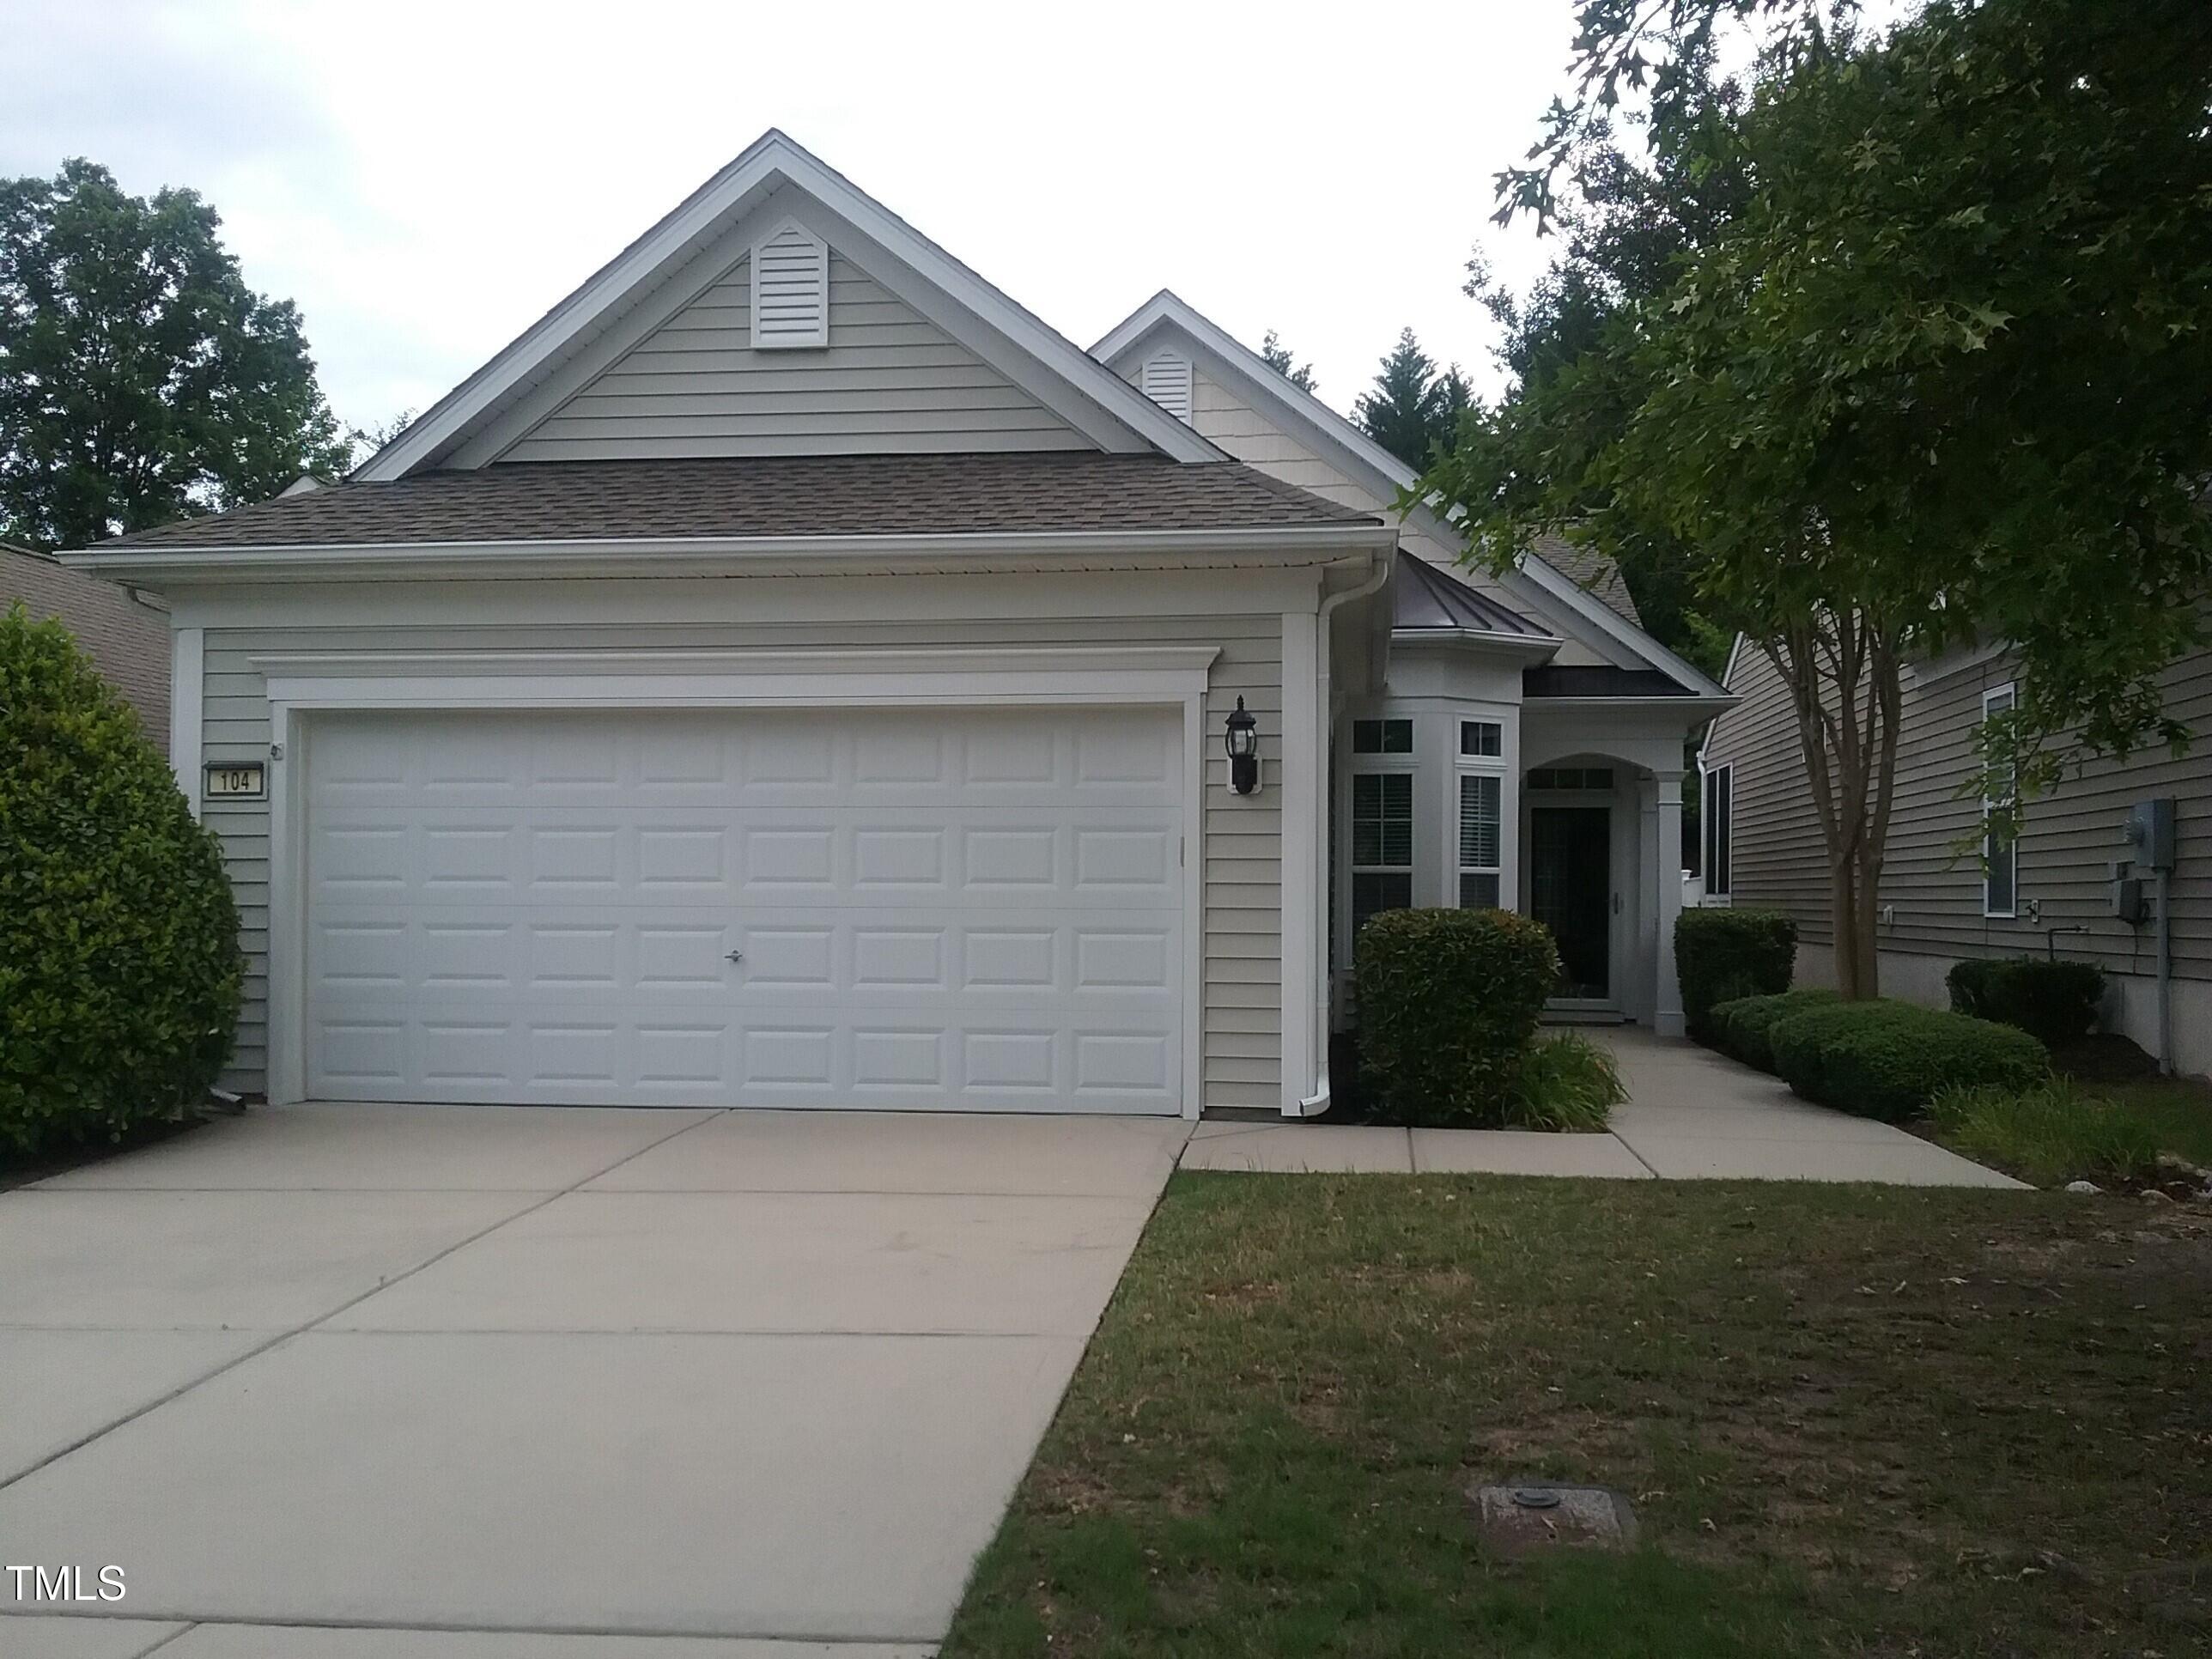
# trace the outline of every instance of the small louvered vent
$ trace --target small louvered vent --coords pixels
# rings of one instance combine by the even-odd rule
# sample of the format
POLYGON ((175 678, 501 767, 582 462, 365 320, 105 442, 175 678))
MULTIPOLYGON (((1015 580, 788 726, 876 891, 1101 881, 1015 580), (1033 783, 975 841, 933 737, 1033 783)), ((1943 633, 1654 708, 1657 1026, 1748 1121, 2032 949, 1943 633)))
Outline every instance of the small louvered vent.
POLYGON ((752 345, 757 349, 823 348, 829 344, 829 251, 825 243, 794 222, 787 222, 758 244, 752 253, 752 345))
POLYGON ((1162 351, 1145 361, 1142 371, 1142 389, 1147 397, 1188 425, 1192 422, 1192 365, 1188 358, 1170 351, 1162 351))

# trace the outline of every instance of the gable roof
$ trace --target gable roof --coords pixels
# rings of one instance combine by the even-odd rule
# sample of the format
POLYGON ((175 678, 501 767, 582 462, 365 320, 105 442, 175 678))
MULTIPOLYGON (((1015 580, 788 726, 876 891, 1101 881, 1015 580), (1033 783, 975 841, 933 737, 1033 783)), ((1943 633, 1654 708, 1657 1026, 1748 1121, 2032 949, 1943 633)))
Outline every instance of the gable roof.
POLYGON ((1100 450, 1121 453, 1155 453, 1188 462, 1224 460, 1221 452, 785 135, 772 128, 367 461, 353 475, 364 482, 389 482, 450 459, 467 438, 567 365, 626 313, 647 299, 773 192, 793 190, 849 228, 848 253, 880 251, 884 281, 896 270, 962 313, 1008 362, 1018 361, 1029 387, 1100 450))
POLYGON ((98 551, 295 547, 385 547, 455 544, 1076 533, 1258 530, 1307 527, 1380 531, 1381 519, 1338 506, 1233 461, 1185 465, 1158 455, 1106 455, 1086 452, 1022 452, 985 454, 838 455, 510 463, 490 468, 433 470, 388 483, 355 481, 137 532, 100 545, 98 551))
MULTIPOLYGON (((1109 364, 1129 355, 1166 330, 1178 331, 1237 379, 1294 434, 1320 446, 1386 500, 1409 491, 1418 479, 1414 471, 1331 407, 1275 370, 1255 353, 1168 289, 1161 289, 1094 344, 1092 354, 1109 364)), ((1553 564, 1552 556, 1570 544, 1546 538, 1540 551, 1531 551, 1505 580, 1515 576, 1702 698, 1727 696, 1723 686, 1644 630, 1622 586, 1616 604, 1553 564)), ((1460 540, 1459 533, 1426 505, 1415 504, 1407 512, 1449 543, 1460 540)), ((1617 567, 1608 583, 1619 582, 1617 567)))

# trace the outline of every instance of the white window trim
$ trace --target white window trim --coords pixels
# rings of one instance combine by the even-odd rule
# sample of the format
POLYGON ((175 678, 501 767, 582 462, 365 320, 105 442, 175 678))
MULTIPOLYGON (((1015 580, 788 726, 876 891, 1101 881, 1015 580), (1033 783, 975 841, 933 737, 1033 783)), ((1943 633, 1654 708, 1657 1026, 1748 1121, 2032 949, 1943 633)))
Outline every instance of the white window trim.
POLYGON ((1701 874, 1706 897, 1732 897, 1733 860, 1733 763, 1726 763, 1705 769, 1700 803, 1701 874), (1727 848, 1721 848, 1720 824, 1712 810, 1716 796, 1715 783, 1721 785, 1717 793, 1726 797, 1728 807, 1727 848), (1717 887, 1713 884, 1714 870, 1723 853, 1728 867, 1728 884, 1717 887))
POLYGON ((1464 877, 1470 874, 1495 876, 1498 884, 1498 906, 1510 908, 1504 884, 1507 814, 1513 810, 1505 759, 1502 754, 1497 757, 1459 756, 1451 782, 1449 808, 1452 816, 1450 898, 1455 908, 1465 908, 1461 901, 1464 877), (1495 777, 1498 783, 1497 842, 1498 862, 1490 866, 1470 866, 1462 862, 1464 805, 1460 780, 1468 775, 1495 777))
POLYGON ((1066 705, 1180 707, 1183 722, 1182 1115, 1196 1119, 1203 1107, 1206 763, 1214 738, 1206 706, 1209 668, 1218 650, 1201 646, 1128 653, 1146 660, 1144 668, 1069 665, 1069 652, 1054 652, 1060 668, 1034 666, 1036 654, 986 647, 920 652, 778 652, 716 653, 715 672, 700 672, 699 653, 668 652, 669 664, 692 672, 651 672, 653 652, 624 653, 619 665, 592 651, 519 653, 500 665, 459 653, 452 673, 429 672, 435 657, 343 652, 254 659, 268 678, 270 738, 268 1097, 272 1105, 304 1100, 306 788, 318 711, 392 708, 860 708, 1066 705), (897 669, 874 666, 890 656, 906 659, 897 669))
MULTIPOLYGON (((2017 919, 2019 906, 2018 823, 2004 848, 2004 858, 2009 874, 2010 903, 2002 909, 1993 908, 1991 899, 1992 838, 1988 828, 1988 815, 1992 808, 2005 803, 1985 794, 1983 804, 1984 819, 1982 884, 1983 895, 1982 914, 1984 919, 2017 919)), ((1981 720, 1985 723, 1991 714, 1993 704, 2001 703, 2007 711, 2017 706, 2016 683, 2008 681, 2000 685, 1986 689, 1981 697, 1981 720)), ((2015 781, 2014 805, 2017 805, 2017 786, 2015 781)))

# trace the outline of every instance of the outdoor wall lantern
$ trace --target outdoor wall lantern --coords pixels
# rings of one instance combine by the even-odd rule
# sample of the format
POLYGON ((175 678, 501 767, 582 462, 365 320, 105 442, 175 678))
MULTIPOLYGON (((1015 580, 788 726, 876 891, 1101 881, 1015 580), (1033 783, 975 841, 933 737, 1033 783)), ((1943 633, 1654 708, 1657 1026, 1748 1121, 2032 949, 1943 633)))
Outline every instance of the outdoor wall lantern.
POLYGON ((1239 696, 1235 710, 1227 717, 1224 745, 1230 762, 1230 787, 1231 793, 1242 796, 1257 793, 1260 786, 1259 748, 1255 717, 1246 710, 1243 698, 1239 696))

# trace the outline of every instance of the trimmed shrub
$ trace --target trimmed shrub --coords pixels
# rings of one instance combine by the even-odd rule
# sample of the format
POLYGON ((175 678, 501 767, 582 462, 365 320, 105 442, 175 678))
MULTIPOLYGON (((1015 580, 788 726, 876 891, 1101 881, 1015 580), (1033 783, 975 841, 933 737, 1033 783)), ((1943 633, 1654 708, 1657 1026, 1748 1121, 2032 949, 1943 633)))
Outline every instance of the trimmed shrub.
POLYGON ((243 978, 238 917, 215 836, 195 823, 165 760, 143 734, 134 711, 98 674, 58 623, 30 623, 20 604, 0 617, 0 1153, 22 1153, 108 1139, 202 1101, 231 1047, 243 978))
POLYGON ((1505 1117, 1506 1127, 1549 1131, 1593 1132, 1606 1128, 1611 1109, 1628 1099, 1612 1051, 1579 1033, 1562 1032, 1537 1039, 1525 1054, 1510 1089, 1505 1117))
POLYGON ((1963 1014, 2017 1027, 2051 1047, 2077 1042, 2090 1033, 2106 989, 2106 977, 2097 966, 2085 962, 2021 957, 1967 960, 1955 964, 1947 976, 1952 1009, 1963 1014))
POLYGON ((1797 936, 1795 921, 1779 912, 1753 909, 1697 908, 1680 913, 1673 943, 1689 1036, 1704 1043, 1715 1042, 1710 1012, 1719 1003, 1751 996, 1777 994, 1790 988, 1797 936))
POLYGON ((2148 1179, 2156 1172, 2161 1145, 2155 1127, 2130 1107, 2085 1093, 2072 1080, 2055 1077, 2023 1090, 1990 1086, 1948 1088, 1938 1092, 1929 1103, 1929 1115, 1946 1143, 1964 1155, 1991 1164, 2039 1186, 2057 1186, 2075 1179, 2123 1185, 2148 1179))
POLYGON ((2048 1054, 2035 1039, 2014 1029, 1900 1001, 1838 1002, 1799 1012, 1774 1024, 1768 1036, 1777 1071, 1796 1092, 1820 1104, 1893 1122, 1916 1117, 1943 1088, 1987 1085, 2024 1090, 2048 1075, 2048 1054))
POLYGON ((1561 969, 1550 930, 1528 918, 1497 909, 1389 910, 1370 919, 1358 934, 1356 967, 1362 1088, 1370 1106, 1393 1122, 1442 1127, 1497 1126, 1504 1121, 1520 1068, 1561 969))
POLYGON ((1773 1025, 1797 1012, 1836 1003, 1839 998, 1833 989, 1805 988, 1773 994, 1738 999, 1715 1006, 1710 1017, 1714 1033, 1714 1045, 1728 1055, 1765 1073, 1774 1073, 1775 1064, 1770 1038, 1773 1025))

